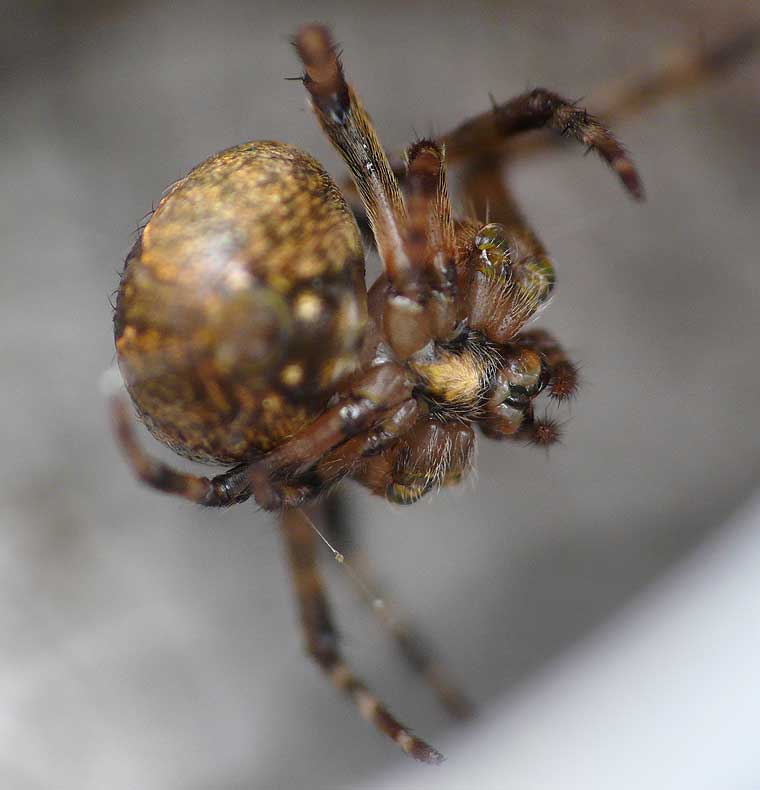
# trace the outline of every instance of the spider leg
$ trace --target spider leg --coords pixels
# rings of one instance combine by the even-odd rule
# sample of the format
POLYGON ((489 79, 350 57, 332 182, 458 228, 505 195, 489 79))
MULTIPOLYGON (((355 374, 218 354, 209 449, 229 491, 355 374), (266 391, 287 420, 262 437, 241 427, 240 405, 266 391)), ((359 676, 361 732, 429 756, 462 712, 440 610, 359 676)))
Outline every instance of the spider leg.
POLYGON ((282 507, 299 507, 304 500, 282 500, 272 483, 279 475, 296 480, 304 475, 332 450, 352 438, 366 434, 381 420, 392 424, 394 411, 398 410, 402 426, 408 416, 406 412, 416 413, 417 403, 412 397, 414 382, 403 368, 393 363, 384 363, 371 368, 359 377, 337 403, 291 438, 268 453, 241 473, 240 487, 251 486, 258 504, 265 509, 272 510, 282 507))
POLYGON ((296 35, 294 44, 304 66, 303 82, 310 95, 314 111, 323 130, 348 166, 359 190, 383 262, 390 279, 407 276, 409 267, 403 244, 403 231, 406 213, 401 191, 370 119, 353 90, 346 82, 342 66, 328 30, 318 24, 302 28, 296 35))
POLYGON ((372 367, 355 381, 349 392, 332 407, 290 439, 253 463, 240 465, 212 479, 176 471, 167 465, 148 456, 141 448, 135 436, 130 408, 123 397, 111 397, 111 411, 115 434, 137 476, 151 486, 207 506, 227 506, 254 497, 261 507, 268 510, 299 506, 314 494, 314 486, 302 477, 334 448, 355 436, 366 434, 362 439, 367 445, 365 454, 374 450, 373 444, 380 448, 398 432, 415 423, 420 408, 412 395, 413 383, 402 368, 392 362, 372 367), (369 430, 379 422, 381 426, 374 432, 369 430))
POLYGON ((340 547, 352 571, 350 577, 360 598, 370 609, 394 641, 401 655, 408 665, 425 680, 435 693, 444 709, 455 718, 463 720, 470 717, 474 711, 471 703, 450 679, 432 651, 387 596, 372 573, 366 553, 356 546, 351 529, 345 515, 345 499, 337 492, 325 500, 324 509, 326 531, 331 541, 340 547))
POLYGON ((286 509, 283 514, 282 526, 307 649, 309 653, 336 688, 348 695, 363 718, 387 736, 414 758, 426 763, 440 763, 444 757, 431 746, 415 736, 392 715, 383 704, 354 674, 340 653, 337 634, 332 621, 322 578, 317 566, 315 534, 302 512, 296 509, 286 509))
POLYGON ((514 336, 548 299, 554 289, 555 275, 554 266, 543 244, 519 208, 504 179, 503 162, 493 153, 479 156, 468 162, 463 175, 464 196, 476 216, 487 218, 488 225, 469 221, 461 224, 458 235, 460 277, 467 281, 466 303, 468 308, 470 326, 481 331, 494 342, 510 342, 514 336), (483 261, 483 255, 492 256, 498 251, 490 252, 478 237, 490 233, 494 246, 503 245, 507 263, 499 272, 483 261))
POLYGON ((548 367, 548 380, 547 387, 549 396, 560 402, 572 399, 577 392, 579 375, 577 366, 568 356, 565 351, 553 335, 543 329, 535 329, 519 333, 515 341, 519 345, 532 348, 541 353, 548 367))
POLYGON ((313 475, 319 482, 319 488, 323 489, 337 482, 366 463, 368 458, 373 457, 395 442, 399 437, 414 426, 426 410, 419 402, 412 398, 385 412, 371 429, 348 440, 339 445, 320 459, 313 469, 313 475))
POLYGON ((459 483, 470 470, 474 448, 474 435, 471 427, 463 423, 442 423, 433 417, 422 418, 402 436, 379 453, 374 454, 357 464, 351 474, 352 478, 367 488, 374 494, 397 504, 410 505, 435 489, 459 483))
POLYGON ((474 155, 500 151, 508 139, 521 132, 547 127, 563 135, 572 137, 591 150, 595 150, 617 174, 628 191, 638 199, 643 198, 643 189, 634 165, 625 150, 610 131, 597 119, 575 103, 543 88, 537 88, 495 106, 490 110, 465 122, 442 138, 451 162, 459 161, 474 155))
MULTIPOLYGON (((691 47, 682 48, 653 70, 639 72, 593 92, 588 101, 596 114, 607 122, 616 122, 634 117, 663 101, 692 91, 736 68, 760 46, 760 24, 751 24, 741 30, 719 40, 691 47)), ((549 137, 524 137, 509 141, 510 153, 522 155, 544 151, 555 142, 549 137)))
POLYGON ((442 147, 433 141, 421 141, 410 148, 407 157, 409 215, 396 177, 369 118, 352 88, 346 81, 342 65, 326 27, 313 25, 301 28, 295 39, 295 45, 304 66, 304 83, 321 127, 348 166, 362 200, 390 286, 383 315, 384 335, 399 359, 404 360, 434 339, 449 340, 457 330, 457 316, 453 226, 446 182, 445 156, 442 147))
POLYGON ((487 222, 495 222, 505 224, 521 258, 546 258, 547 254, 544 246, 517 205, 514 197, 506 182, 503 161, 495 155, 484 155, 468 163, 462 175, 462 186, 466 202, 472 209, 476 217, 485 218, 487 222))
MULTIPOLYGON (((225 507, 245 501, 254 493, 249 483, 249 464, 239 465, 213 478, 209 478, 179 471, 167 464, 149 455, 140 445, 134 429, 135 422, 130 405, 124 396, 115 395, 110 398, 109 405, 113 429, 117 442, 138 479, 154 489, 179 496, 195 503, 210 507, 225 507)), ((275 491, 278 499, 285 501, 303 501, 311 495, 312 489, 307 485, 296 482, 272 481, 271 485, 275 491)))
POLYGON ((127 460, 137 476, 141 481, 158 490, 178 495, 196 503, 203 502, 213 493, 213 485, 211 479, 178 471, 166 464, 149 456, 140 446, 134 431, 134 421, 130 406, 123 396, 111 396, 109 404, 114 434, 127 460))
POLYGON ((456 336, 459 330, 455 263, 456 249, 454 227, 448 191, 444 150, 438 143, 430 140, 420 140, 409 148, 406 155, 407 166, 405 183, 408 211, 403 238, 404 248, 409 264, 408 276, 391 279, 383 300, 381 322, 385 338, 399 359, 407 359, 433 340, 445 342, 456 336))
POLYGON ((418 418, 420 406, 412 396, 413 381, 402 367, 393 363, 385 363, 371 368, 356 379, 337 403, 292 437, 250 465, 237 467, 225 480, 228 486, 225 495, 235 501, 239 495, 248 496, 252 493, 260 507, 269 510, 300 507, 310 496, 315 487, 308 484, 309 477, 323 478, 319 486, 328 485, 347 473, 355 455, 361 456, 376 451, 401 431, 409 428, 418 418), (356 436, 356 441, 348 447, 343 457, 339 449, 332 457, 331 452, 356 436), (282 486, 281 482, 293 483, 291 489, 282 486))

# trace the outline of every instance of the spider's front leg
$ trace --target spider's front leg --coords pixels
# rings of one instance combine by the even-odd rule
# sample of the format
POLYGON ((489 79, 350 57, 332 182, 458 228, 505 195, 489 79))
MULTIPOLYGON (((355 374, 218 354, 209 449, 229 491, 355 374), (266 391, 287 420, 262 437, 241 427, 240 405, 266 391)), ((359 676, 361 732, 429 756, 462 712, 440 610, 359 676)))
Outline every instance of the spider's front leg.
POLYGON ((390 713, 385 706, 353 673, 340 652, 337 634, 333 624, 321 576, 317 564, 315 533, 303 513, 297 509, 287 509, 283 514, 282 524, 307 650, 335 687, 346 694, 354 704, 362 717, 391 739, 408 754, 421 761, 429 763, 440 763, 443 757, 437 750, 413 734, 390 713))
POLYGON ((405 360, 433 340, 447 341, 457 333, 457 316, 454 229, 446 181, 446 172, 443 148, 433 141, 420 141, 407 152, 407 205, 404 200, 395 175, 382 148, 369 117, 346 79, 329 32, 322 26, 308 26, 297 34, 295 44, 304 66, 304 82, 320 125, 349 168, 362 200, 389 283, 382 309, 377 317, 383 336, 399 360, 405 360))
POLYGON ((449 160, 453 162, 490 153, 497 153, 503 148, 505 141, 522 132, 546 127, 573 138, 591 150, 595 150, 617 174, 628 191, 637 199, 643 198, 643 188, 633 163, 625 150, 612 133, 596 118, 575 103, 543 88, 538 88, 496 105, 492 109, 465 122, 442 138, 449 160))
MULTIPOLYGON (((653 69, 640 69, 628 77, 593 91, 588 101, 595 114, 607 122, 616 122, 637 116, 659 103, 688 93, 734 70, 760 48, 760 25, 747 19, 747 24, 740 27, 732 34, 708 43, 702 41, 697 45, 681 48, 653 69)), ((538 153, 545 150, 552 142, 550 137, 524 138, 509 141, 510 154, 538 153)))

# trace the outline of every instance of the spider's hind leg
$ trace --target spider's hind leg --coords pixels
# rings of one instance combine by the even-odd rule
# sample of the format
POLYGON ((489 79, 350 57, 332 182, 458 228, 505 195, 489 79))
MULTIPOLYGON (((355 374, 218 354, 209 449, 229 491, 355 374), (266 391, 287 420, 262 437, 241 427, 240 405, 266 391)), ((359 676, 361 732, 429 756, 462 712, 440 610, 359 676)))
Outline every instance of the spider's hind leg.
POLYGON ((142 448, 135 432, 135 421, 129 401, 122 394, 113 394, 109 400, 112 425, 116 440, 136 477, 150 487, 162 492, 176 495, 198 504, 209 507, 226 507, 246 501, 253 496, 263 507, 266 500, 263 492, 273 491, 278 501, 300 502, 312 497, 314 493, 309 485, 298 480, 290 481, 281 481, 274 479, 251 480, 250 465, 241 464, 212 478, 208 478, 177 470, 168 464, 153 457, 142 448))
POLYGON ((177 495, 196 503, 211 506, 220 506, 232 504, 236 501, 241 501, 248 496, 235 500, 225 498, 226 486, 224 479, 229 475, 220 475, 219 478, 211 479, 176 470, 169 465, 152 457, 142 449, 135 433, 131 407, 126 398, 119 394, 113 394, 109 400, 112 425, 116 439, 135 475, 140 481, 157 490, 177 495))
POLYGON ((392 603, 380 587, 372 570, 365 552, 357 544, 355 533, 351 525, 345 497, 336 492, 323 503, 324 527, 329 538, 343 553, 352 571, 351 577, 362 600, 368 605, 394 641, 400 653, 409 666, 429 684, 448 713, 459 720, 469 718, 473 712, 471 703, 454 683, 450 680, 431 650, 392 603))
POLYGON ((283 514, 282 526, 307 649, 309 653, 336 688, 347 694, 357 708, 362 717, 390 738, 407 753, 419 761, 436 764, 442 761, 442 755, 431 746, 415 736, 389 713, 381 701, 355 676, 340 653, 337 634, 333 624, 321 576, 317 564, 315 533, 305 515, 299 509, 286 509, 283 514))

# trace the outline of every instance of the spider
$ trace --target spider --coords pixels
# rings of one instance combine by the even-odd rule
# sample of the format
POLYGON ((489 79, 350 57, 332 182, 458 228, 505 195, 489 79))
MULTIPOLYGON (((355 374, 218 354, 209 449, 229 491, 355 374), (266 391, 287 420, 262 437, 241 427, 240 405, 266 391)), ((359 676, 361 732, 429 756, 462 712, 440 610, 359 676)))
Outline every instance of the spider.
MULTIPOLYGON (((538 412, 540 395, 564 403, 577 392, 578 369, 549 332, 525 327, 550 299, 555 287, 554 265, 503 182, 499 159, 516 134, 546 126, 598 153, 636 199, 643 196, 640 180, 626 151, 602 123, 573 102, 540 88, 499 104, 438 139, 419 139, 406 150, 405 168, 392 168, 359 99, 347 79, 327 28, 312 24, 299 30, 293 42, 303 65, 302 81, 320 125, 349 168, 385 271, 367 292, 361 236, 354 215, 334 182, 311 156, 283 142, 249 142, 215 154, 170 187, 142 229, 124 264, 114 315, 117 361, 137 415, 157 439, 185 458, 229 467, 212 479, 181 472, 148 456, 136 441, 130 404, 115 394, 110 404, 117 438, 137 476, 152 487, 209 507, 226 507, 253 498, 263 510, 280 512, 307 649, 332 683, 352 700, 360 714, 415 759, 436 764, 442 755, 400 723, 350 669, 341 654, 317 564, 317 530, 304 508, 348 477, 392 502, 411 505, 432 490, 459 482, 471 467, 476 427, 488 438, 551 445, 559 438, 557 423, 538 412), (472 214, 454 219, 447 184, 447 164, 460 164, 472 214)), ((736 43, 699 57, 619 95, 609 112, 651 100, 731 60, 743 47, 736 43)), ((428 679, 452 714, 465 716, 468 704, 399 620, 379 610, 412 665, 428 679)), ((333 499, 326 501, 327 524, 333 537, 345 528, 333 499)))

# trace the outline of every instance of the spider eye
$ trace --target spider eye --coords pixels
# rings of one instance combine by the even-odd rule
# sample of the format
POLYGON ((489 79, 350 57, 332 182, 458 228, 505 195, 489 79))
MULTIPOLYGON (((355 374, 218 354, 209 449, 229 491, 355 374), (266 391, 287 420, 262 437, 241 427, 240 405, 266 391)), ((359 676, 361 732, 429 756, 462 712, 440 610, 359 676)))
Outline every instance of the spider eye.
POLYGON ((475 237, 474 242, 476 249, 480 251, 481 270, 495 276, 503 275, 510 262, 511 256, 511 248, 510 237, 505 226, 498 223, 491 223, 482 227, 475 237))

